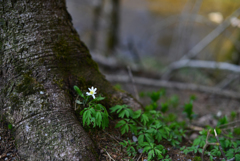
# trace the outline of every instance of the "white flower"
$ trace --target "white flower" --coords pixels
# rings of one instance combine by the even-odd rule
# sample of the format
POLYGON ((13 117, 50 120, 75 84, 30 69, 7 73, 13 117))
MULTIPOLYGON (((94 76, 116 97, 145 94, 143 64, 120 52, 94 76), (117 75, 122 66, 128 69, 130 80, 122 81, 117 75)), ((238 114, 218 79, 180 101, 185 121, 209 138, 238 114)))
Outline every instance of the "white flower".
POLYGON ((92 88, 88 88, 90 92, 86 92, 87 95, 91 95, 93 98, 94 100, 95 98, 95 96, 97 88, 91 87, 92 88))

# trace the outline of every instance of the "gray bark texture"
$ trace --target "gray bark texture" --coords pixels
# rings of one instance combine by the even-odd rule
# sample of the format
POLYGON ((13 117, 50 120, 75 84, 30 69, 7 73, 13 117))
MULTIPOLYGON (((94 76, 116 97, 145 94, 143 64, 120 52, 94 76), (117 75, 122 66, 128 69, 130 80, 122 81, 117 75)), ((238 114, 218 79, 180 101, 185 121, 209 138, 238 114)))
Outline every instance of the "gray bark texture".
POLYGON ((22 159, 34 161, 61 160, 98 160, 98 151, 95 147, 93 142, 82 127, 77 118, 73 107, 76 96, 72 86, 77 85, 80 89, 84 90, 92 86, 97 87, 98 92, 107 98, 103 104, 108 108, 116 104, 127 104, 136 109, 140 108, 139 103, 129 95, 115 90, 99 71, 96 63, 92 60, 87 48, 81 41, 71 22, 71 16, 67 13, 65 0, 0 0, 0 79, 1 109, 7 121, 11 123, 15 131, 15 136, 17 148, 22 159))

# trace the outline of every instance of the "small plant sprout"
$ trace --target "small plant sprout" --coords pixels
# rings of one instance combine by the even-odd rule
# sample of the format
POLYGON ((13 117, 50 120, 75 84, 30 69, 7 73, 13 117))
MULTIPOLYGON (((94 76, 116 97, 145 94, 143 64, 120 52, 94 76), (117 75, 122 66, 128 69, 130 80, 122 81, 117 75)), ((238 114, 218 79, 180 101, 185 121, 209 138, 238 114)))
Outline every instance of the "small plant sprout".
POLYGON ((89 90, 90 91, 85 93, 89 96, 91 95, 93 98, 94 100, 95 98, 95 96, 97 88, 94 88, 93 86, 90 88, 88 88, 89 90))
POLYGON ((104 128, 108 127, 109 121, 109 116, 107 110, 102 104, 98 103, 100 101, 105 99, 105 97, 103 97, 100 95, 95 97, 96 92, 97 88, 92 87, 87 89, 90 91, 85 93, 89 96, 91 95, 93 98, 93 100, 89 100, 88 98, 90 98, 85 96, 84 95, 80 89, 76 86, 74 86, 74 90, 76 91, 78 95, 75 101, 75 111, 77 108, 77 104, 81 105, 81 110, 80 115, 82 116, 83 124, 84 126, 85 124, 88 126, 93 126, 94 129, 97 125, 99 128, 106 129, 104 128), (78 100, 79 96, 82 97, 81 100, 82 101, 78 100))

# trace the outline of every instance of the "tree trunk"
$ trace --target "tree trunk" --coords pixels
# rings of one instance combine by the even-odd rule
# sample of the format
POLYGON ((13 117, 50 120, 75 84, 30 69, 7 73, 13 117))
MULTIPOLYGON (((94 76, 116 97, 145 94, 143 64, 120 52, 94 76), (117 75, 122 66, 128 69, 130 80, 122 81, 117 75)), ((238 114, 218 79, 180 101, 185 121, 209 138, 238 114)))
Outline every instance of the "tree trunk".
POLYGON ((125 103, 136 109, 141 107, 135 100, 127 94, 116 91, 99 71, 96 63, 92 60, 87 48, 80 40, 71 22, 71 18, 66 9, 65 0, 0 0, 0 25, 1 29, 0 46, 0 63, 1 67, 0 78, 1 91, 2 107, 8 122, 12 124, 16 132, 16 142, 19 153, 24 160, 97 160, 98 156, 98 152, 93 143, 78 121, 73 108, 74 100, 76 96, 72 86, 77 85, 83 90, 92 86, 97 87, 97 92, 103 95, 107 98, 104 105, 109 107, 117 103, 121 104, 125 103))

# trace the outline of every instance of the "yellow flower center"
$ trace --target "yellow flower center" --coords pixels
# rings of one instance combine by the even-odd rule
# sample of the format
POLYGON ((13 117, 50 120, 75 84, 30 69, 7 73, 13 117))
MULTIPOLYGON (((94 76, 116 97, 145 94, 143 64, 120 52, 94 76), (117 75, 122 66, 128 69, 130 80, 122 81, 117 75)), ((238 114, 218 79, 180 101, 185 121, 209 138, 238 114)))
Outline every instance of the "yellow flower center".
POLYGON ((90 94, 93 95, 94 93, 94 91, 90 91, 90 94))

